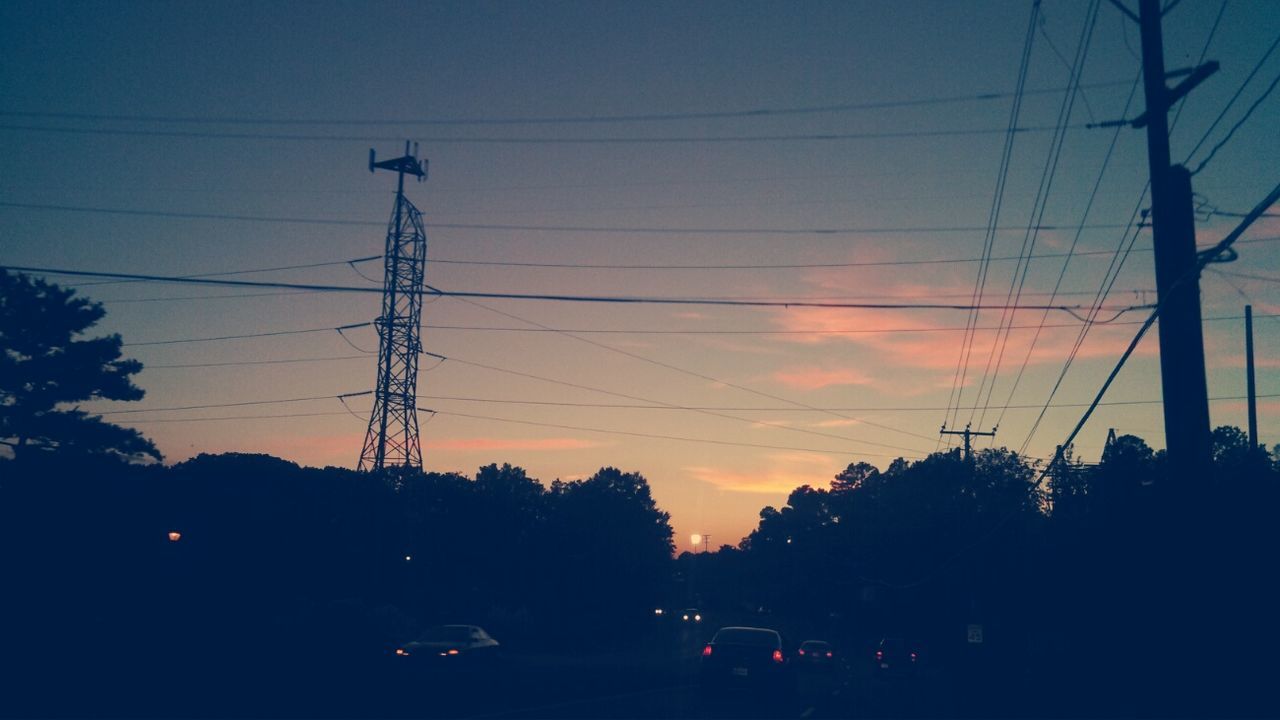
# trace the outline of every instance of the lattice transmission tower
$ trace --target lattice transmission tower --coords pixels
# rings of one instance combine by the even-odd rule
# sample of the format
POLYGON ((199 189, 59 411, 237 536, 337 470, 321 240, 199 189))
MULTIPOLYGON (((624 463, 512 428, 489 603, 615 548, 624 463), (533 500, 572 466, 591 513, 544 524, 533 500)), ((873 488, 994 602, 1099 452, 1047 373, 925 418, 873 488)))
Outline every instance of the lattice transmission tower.
POLYGON ((426 161, 418 161, 416 143, 411 154, 408 141, 403 157, 377 162, 374 149, 370 149, 369 170, 386 169, 398 173, 397 193, 386 239, 384 257, 384 283, 381 315, 374 321, 379 334, 378 375, 373 407, 358 466, 359 470, 379 471, 388 467, 422 467, 416 406, 416 391, 418 360, 421 349, 419 334, 427 244, 421 213, 404 195, 404 177, 409 174, 421 181, 426 177, 426 161))

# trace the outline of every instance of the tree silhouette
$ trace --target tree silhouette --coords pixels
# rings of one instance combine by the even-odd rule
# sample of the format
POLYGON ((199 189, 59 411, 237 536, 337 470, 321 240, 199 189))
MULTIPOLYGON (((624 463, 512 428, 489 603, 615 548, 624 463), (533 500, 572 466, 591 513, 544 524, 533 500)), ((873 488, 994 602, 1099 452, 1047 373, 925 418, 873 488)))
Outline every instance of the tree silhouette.
POLYGON ((154 444, 137 431, 112 424, 69 405, 88 400, 139 400, 145 392, 130 380, 143 367, 137 360, 121 359, 120 335, 83 339, 79 338, 106 314, 101 304, 75 297, 75 292, 25 275, 0 271, 0 443, 8 447, 16 459, 32 450, 57 450, 64 454, 111 455, 134 459, 162 457, 154 444))

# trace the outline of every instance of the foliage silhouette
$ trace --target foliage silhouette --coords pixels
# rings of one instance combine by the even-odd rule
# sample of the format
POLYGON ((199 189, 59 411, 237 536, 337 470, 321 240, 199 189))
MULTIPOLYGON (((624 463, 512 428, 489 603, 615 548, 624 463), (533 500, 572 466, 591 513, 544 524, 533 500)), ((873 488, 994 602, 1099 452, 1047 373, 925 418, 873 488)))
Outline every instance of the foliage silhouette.
POLYGON ((75 296, 75 292, 26 275, 4 271, 0 273, 0 442, 15 456, 34 451, 58 451, 64 454, 114 454, 133 459, 162 459, 154 444, 135 430, 114 425, 69 405, 88 400, 139 400, 145 394, 130 379, 143 368, 137 360, 121 359, 121 337, 116 335, 85 339, 79 338, 106 314, 101 305, 75 296))

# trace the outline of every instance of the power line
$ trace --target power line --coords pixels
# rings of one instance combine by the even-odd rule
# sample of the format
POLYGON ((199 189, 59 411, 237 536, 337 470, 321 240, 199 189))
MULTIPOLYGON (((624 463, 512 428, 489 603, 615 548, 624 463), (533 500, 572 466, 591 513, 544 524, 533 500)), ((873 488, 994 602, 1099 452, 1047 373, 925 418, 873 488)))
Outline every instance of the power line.
MULTIPOLYGON (((40 111, 0 111, 0 116, 70 120, 146 122, 172 124, 192 124, 314 126, 437 126, 484 125, 594 124, 637 122, 656 122, 736 118, 751 119, 791 115, 817 114, 998 100, 1011 96, 1008 92, 979 93, 893 100, 846 103, 813 106, 758 108, 744 110, 580 116, 535 116, 502 118, 484 117, 387 119, 383 118, 350 119, 326 118, 276 118, 233 116, 188 116, 40 111)), ((1029 95, 1056 94, 1065 88, 1043 88, 1023 91, 1029 95)), ((1087 86, 1091 89, 1115 86, 1123 81, 1096 82, 1087 86)))
MULTIPOLYGON (((882 406, 814 408, 782 407, 684 406, 644 405, 515 400, 508 399, 418 395, 418 399, 562 407, 680 411, 712 410, 746 412, 826 412, 830 411, 853 412, 930 412, 946 409, 940 406, 909 406, 887 407, 882 406)), ((88 412, 99 415, 132 414, 151 412, 167 412, 197 409, 214 409, 252 405, 268 405, 362 396, 371 393, 360 392, 334 396, 323 396, 189 406, 133 409, 114 411, 88 412)), ((128 422, 190 422, 220 419, 247 419, 273 417, 297 417, 347 414, 344 412, 296 413, 281 415, 240 416, 212 418, 176 418, 145 420, 128 420, 128 422)), ((1162 399, 1099 402, 1099 406, 1161 405, 1162 399)), ((1246 400, 1247 395, 1211 397, 1209 401, 1220 402, 1246 400)), ((1073 408, 1088 407, 1091 403, 1060 403, 1051 406, 1055 408, 1073 408)), ((1040 404, 1011 405, 1011 409, 1038 409, 1040 404)), ((1280 397, 1280 392, 1255 396, 1264 399, 1280 397)), ((364 424, 364 418, 356 417, 364 424)))
MULTIPOLYGON (((456 223, 424 223, 425 228, 434 229, 619 234, 739 235, 836 235, 859 234, 940 234, 976 232, 987 228, 974 226, 835 227, 829 228, 771 228, 667 227, 640 226, 632 227, 565 225, 535 225, 456 223)), ((296 224, 382 227, 384 222, 350 219, 265 216, 217 213, 200 213, 75 206, 52 204, 0 202, 0 207, 30 210, 85 213, 181 219, 191 219, 296 224)), ((1043 225, 1037 228, 1043 230, 1074 230, 1074 226, 1043 225)), ((1090 229, 1118 229, 1123 226, 1115 224, 1090 225, 1090 229)), ((1023 231, 1024 227, 1001 227, 999 231, 1023 231)))
MULTIPOLYGON (((673 409, 681 409, 687 407, 679 404, 618 392, 579 383, 570 382, 478 362, 423 351, 426 355, 450 362, 553 384, 661 406, 673 409)), ((913 448, 908 448, 827 433, 790 427, 773 423, 762 423, 745 418, 741 418, 730 415, 722 415, 707 409, 691 410, 706 415, 747 423, 751 425, 769 425, 782 429, 833 438, 851 442, 913 452, 918 452, 913 448)))
MULTIPOLYGON (((443 411, 429 411, 437 415, 458 417, 531 426, 615 435, 728 446, 842 455, 848 454, 848 450, 828 449, 821 449, 719 440, 617 430, 552 423, 443 411)), ((859 455, 890 458, 907 457, 899 455, 859 451, 859 455)), ((910 456, 915 460, 921 456, 910 456)))
POLYGON ((236 361, 201 363, 175 364, 144 364, 144 370, 169 369, 182 369, 263 365, 288 364, 315 362, 326 362, 358 359, 367 360, 369 355, 349 355, 347 356, 298 358, 250 361, 236 361))
MULTIPOLYGON (((958 332, 967 329, 961 326, 938 326, 934 327, 870 329, 865 328, 801 330, 695 330, 566 328, 553 330, 541 328, 523 327, 444 325, 427 324, 422 328, 433 330, 511 332, 536 333, 565 332, 584 334, 702 335, 843 335, 903 333, 958 332)), ((301 362, 335 361, 367 358, 371 351, 361 350, 362 355, 257 361, 246 361, 161 365, 147 365, 146 369, 162 369, 193 368, 301 362)), ((212 337, 175 339, 137 343, 124 343, 123 346, 167 345, 252 338, 305 333, 335 331, 339 328, 318 328, 292 331, 279 331, 212 337)), ((1092 324, 1137 325, 1143 321, 1124 321, 1112 319, 1104 321, 1094 320, 1092 324)), ((1217 321, 1237 321, 1244 316, 1233 316, 1204 317, 1204 322, 1217 321)), ((1076 323, 1047 324, 1046 328, 1079 327, 1076 323)), ((1268 314, 1254 313, 1254 319, 1278 318, 1280 314, 1268 314)), ((341 327, 345 330, 371 326, 370 322, 341 327)), ((1039 325, 1024 325, 1013 329, 1033 329, 1039 325)), ((978 330, 994 330, 996 326, 983 326, 978 330)))
MULTIPOLYGON (((1050 302, 1056 299, 1082 235, 1084 225, 1087 221, 1102 184, 1119 139, 1122 127, 1117 126, 1109 145, 1098 174, 1082 214, 1080 228, 1076 230, 1055 284, 1050 302)), ((1019 386, 1043 331, 1047 326, 1048 312, 1042 314, 1039 324, 1011 386, 1004 406, 998 418, 1002 418, 1019 386)), ((1130 92, 1121 115, 1126 116, 1141 80, 1141 70, 1135 76, 1130 92)), ((988 405, 995 389, 994 378, 988 394, 988 405)), ((1100 304, 1099 296, 1094 292, 1094 304, 1100 304)), ((985 407, 981 418, 985 418, 985 407)))
MULTIPOLYGON (((1021 299, 1031 264, 1029 256, 1033 254, 1039 237, 1036 227, 1044 219, 1067 134, 1066 128, 1075 105, 1076 91, 1070 91, 1064 97, 1059 110, 1056 129, 1050 144, 1020 252, 1026 258, 1020 262, 1021 273, 1015 268, 1006 297, 1006 304, 1016 305, 1021 299)), ((980 417, 984 419, 1001 370, 1011 331, 997 331, 997 341, 992 344, 974 402, 981 402, 983 387, 990 381, 987 391, 987 399, 980 417)), ((1095 0, 1086 15, 1071 68, 1070 85, 1078 84, 1086 63, 1100 8, 1100 0, 1095 0)), ((1016 311, 1003 310, 1000 324, 1013 324, 1016 319, 1016 311)), ((1127 102, 1131 101, 1138 77, 1137 75, 1127 102)), ((973 420, 975 411, 971 411, 969 420, 973 420)), ((1070 263, 1070 251, 1065 263, 1070 263)), ((1087 220, 1087 211, 1081 225, 1087 220)))
MULTIPOLYGON (((1190 158, 1201 148, 1218 125, 1271 55, 1280 44, 1280 36, 1277 36, 1243 81, 1193 148, 1188 154, 1184 165, 1190 162, 1190 158)), ((1246 113, 1244 117, 1236 126, 1237 129, 1254 109, 1274 88, 1275 82, 1271 86, 1246 113)), ((1227 139, 1234 133, 1235 128, 1233 128, 1227 139)))
POLYGON ((182 345, 189 342, 215 342, 227 340, 247 340, 247 338, 283 336, 287 334, 328 333, 343 329, 350 329, 371 327, 372 323, 358 323, 351 325, 343 325, 339 328, 308 328, 303 331, 275 331, 260 333, 224 334, 224 336, 179 338, 181 340, 157 340, 145 342, 128 342, 120 343, 120 347, 139 347, 151 345, 182 345))
MULTIPOLYGON (((463 299, 468 303, 497 314, 540 328, 557 332, 576 341, 699 379, 712 382, 756 395, 802 407, 813 407, 798 401, 764 392, 680 367, 676 365, 655 359, 582 337, 576 336, 571 333, 479 303, 463 299)), ((916 433, 864 420, 857 419, 865 424, 897 433, 925 439, 931 439, 916 433)), ((845 419, 856 419, 834 413, 831 413, 845 419)), ((786 426, 779 426, 785 429, 795 430, 786 426)))
POLYGON ((1230 129, 1227 133, 1210 151, 1191 173, 1192 175, 1199 174, 1213 159, 1219 150, 1229 142, 1237 131, 1249 118, 1257 108, 1275 89, 1280 82, 1280 74, 1277 74, 1267 89, 1263 92, 1230 129))
MULTIPOLYGON (((819 302, 796 300, 771 301, 725 300, 664 297, 544 294, 536 293, 507 293, 460 291, 447 291, 429 287, 422 294, 440 297, 524 300, 583 303, 681 305, 745 307, 948 310, 1003 309, 1006 305, 985 305, 979 306, 954 303, 875 303, 819 302)), ((344 293, 381 293, 380 288, 293 283, 248 281, 76 270, 28 266, 0 265, 0 270, 29 273, 143 280, 158 282, 222 285, 226 286, 291 289, 344 293)), ((1065 312, 1083 320, 1075 311, 1085 309, 1083 305, 1019 305, 1019 309, 1053 310, 1065 312)), ((1111 309, 1124 312, 1147 307, 1142 304, 1111 309)))
MULTIPOLYGON (((1020 57, 1016 92, 1010 110, 994 192, 984 232, 982 258, 975 280, 971 301, 974 305, 981 305, 990 266, 990 258, 994 247, 995 229, 998 225, 1013 151, 1015 136, 1013 129, 1017 125, 1020 115, 1024 88, 1029 68, 1035 36, 1035 29, 1041 6, 1040 0, 1036 0, 1032 5, 1020 57)), ((964 381, 977 332, 971 330, 979 321, 978 310, 971 310, 967 319, 967 331, 961 343, 947 405, 960 405, 962 401, 964 381)), ((944 427, 949 420, 954 424, 954 416, 949 409, 944 416, 944 427)), ((944 436, 940 434, 934 449, 941 447, 944 436)), ((950 436, 945 436, 949 446, 950 436)))
POLYGON ((354 397, 373 394, 371 390, 337 395, 316 396, 293 398, 234 402, 154 408, 134 408, 118 410, 112 410, 96 412, 97 415, 113 415, 192 410, 280 404, 326 400, 330 400, 340 397, 354 397))
MULTIPOLYGON (((1004 133, 1005 129, 975 128, 835 133, 774 134, 725 136, 671 136, 555 137, 537 138, 506 136, 469 137, 431 136, 418 138, 421 143, 441 144, 590 145, 718 144, 749 143, 852 141, 981 136, 1004 133)), ((387 143, 403 141, 401 136, 296 134, 166 130, 141 130, 61 127, 36 125, 0 124, 1 131, 83 135, 184 138, 196 139, 267 140, 279 141, 387 143)), ((1013 129, 1019 133, 1036 133, 1052 130, 1048 127, 1028 126, 1013 129)))
MULTIPOLYGON (((944 406, 911 406, 889 407, 865 406, 841 407, 786 407, 782 406, 766 407, 736 406, 662 406, 613 403, 591 403, 581 402, 520 400, 500 398, 483 398, 459 396, 441 396, 419 395, 419 399, 425 400, 580 408, 676 411, 692 411, 709 410, 731 412, 802 412, 806 413, 849 412, 932 412, 949 409, 944 406)), ((1098 403, 1101 406, 1161 405, 1161 399, 1146 400, 1116 401, 1098 403)), ((1029 410, 1040 409, 1041 403, 1009 405, 1008 409, 1029 410)), ((1076 408, 1087 407, 1090 403, 1059 403, 1051 405, 1052 408, 1076 408)), ((1248 396, 1225 396, 1209 398, 1215 402, 1245 400, 1248 396)), ((1280 397, 1278 393, 1256 396, 1263 398, 1280 397)), ((962 410, 980 409, 980 406, 962 408, 962 410)))

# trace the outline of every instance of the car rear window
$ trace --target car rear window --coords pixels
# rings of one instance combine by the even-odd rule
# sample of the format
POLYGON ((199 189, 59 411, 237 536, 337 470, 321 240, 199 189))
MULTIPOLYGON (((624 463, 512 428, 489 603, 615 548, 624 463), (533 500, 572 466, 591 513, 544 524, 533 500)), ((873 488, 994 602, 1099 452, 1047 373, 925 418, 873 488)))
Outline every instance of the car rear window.
POLYGON ((471 637, 471 628, 466 626, 439 626, 428 629, 420 636, 419 641, 426 642, 460 642, 469 640, 471 637))
POLYGON ((766 647, 780 647, 780 637, 775 631, 763 629, 743 628, 724 628, 719 630, 713 639, 713 643, 733 644, 766 647))
POLYGON ((801 648, 807 650, 816 650, 825 651, 831 648, 830 647, 829 643, 822 641, 806 641, 801 644, 801 648))
POLYGON ((881 648, 885 651, 892 654, 903 654, 906 650, 906 644, 904 640, 899 638, 889 638, 882 641, 881 648))

